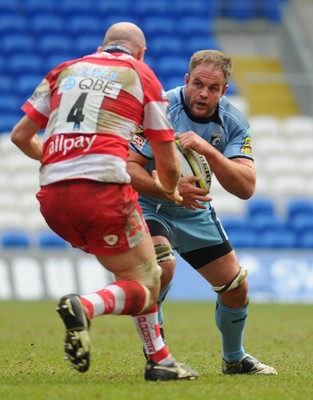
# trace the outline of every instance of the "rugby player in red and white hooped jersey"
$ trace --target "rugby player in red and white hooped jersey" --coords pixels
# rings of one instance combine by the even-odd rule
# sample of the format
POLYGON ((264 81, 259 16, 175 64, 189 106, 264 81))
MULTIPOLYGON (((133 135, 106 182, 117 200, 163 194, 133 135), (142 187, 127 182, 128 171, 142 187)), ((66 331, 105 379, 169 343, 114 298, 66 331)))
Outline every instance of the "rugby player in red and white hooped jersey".
POLYGON ((180 171, 172 127, 167 117, 168 100, 160 83, 150 68, 143 62, 146 46, 144 34, 138 26, 124 21, 113 25, 107 30, 102 46, 93 54, 61 64, 48 73, 22 108, 26 114, 13 129, 12 140, 26 155, 41 162, 40 175, 40 190, 37 194, 42 214, 50 228, 72 245, 96 256, 100 263, 115 275, 116 280, 95 293, 82 296, 75 294, 64 295, 60 300, 57 309, 66 327, 65 352, 73 367, 80 372, 88 371, 90 361, 89 325, 92 318, 103 314, 140 315, 135 324, 148 356, 145 374, 145 380, 193 379, 199 375, 192 369, 175 361, 162 339, 157 320, 157 299, 159 294, 161 269, 157 264, 152 241, 137 201, 137 192, 132 188, 126 166, 130 141, 139 124, 143 125, 146 136, 151 143, 157 162, 154 178, 156 187, 171 200, 181 200, 177 187, 180 171), (45 128, 43 143, 37 133, 45 128))

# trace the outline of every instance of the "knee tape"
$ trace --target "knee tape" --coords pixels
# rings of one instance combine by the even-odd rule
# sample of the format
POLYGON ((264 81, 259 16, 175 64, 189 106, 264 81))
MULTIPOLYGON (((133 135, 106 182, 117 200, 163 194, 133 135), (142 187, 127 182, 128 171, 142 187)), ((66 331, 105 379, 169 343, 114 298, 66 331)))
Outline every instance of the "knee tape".
POLYGON ((136 266, 120 274, 115 274, 116 279, 119 280, 124 279, 138 282, 149 289, 152 289, 160 285, 160 279, 162 271, 161 267, 158 265, 155 259, 151 261, 143 264, 141 264, 136 266))
POLYGON ((160 263, 171 261, 175 260, 174 253, 171 246, 168 244, 165 243, 161 244, 155 245, 155 251, 157 258, 157 262, 160 263))
POLYGON ((228 291, 232 290, 241 286, 245 280, 248 272, 247 269, 240 267, 238 274, 235 277, 232 281, 225 285, 219 287, 215 286, 212 286, 212 289, 217 293, 224 293, 228 291))

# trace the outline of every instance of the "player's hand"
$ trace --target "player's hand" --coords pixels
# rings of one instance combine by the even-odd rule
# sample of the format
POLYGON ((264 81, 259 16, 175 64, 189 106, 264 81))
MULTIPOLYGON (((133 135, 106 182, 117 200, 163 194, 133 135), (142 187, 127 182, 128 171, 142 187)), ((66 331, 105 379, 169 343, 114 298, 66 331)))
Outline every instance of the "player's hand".
POLYGON ((158 176, 158 174, 156 170, 153 170, 152 172, 152 176, 154 180, 154 182, 157 188, 161 190, 164 195, 169 199, 175 202, 175 203, 179 203, 183 201, 183 199, 179 192, 178 187, 176 187, 173 191, 171 190, 167 190, 162 184, 158 176))
POLYGON ((178 187, 179 188, 179 192, 183 199, 184 200, 180 203, 188 209, 192 210, 199 209, 206 209, 206 206, 199 202, 204 202, 206 203, 212 201, 212 197, 208 197, 209 191, 205 189, 198 188, 195 184, 199 178, 195 176, 191 176, 189 177, 184 177, 180 179, 178 187))

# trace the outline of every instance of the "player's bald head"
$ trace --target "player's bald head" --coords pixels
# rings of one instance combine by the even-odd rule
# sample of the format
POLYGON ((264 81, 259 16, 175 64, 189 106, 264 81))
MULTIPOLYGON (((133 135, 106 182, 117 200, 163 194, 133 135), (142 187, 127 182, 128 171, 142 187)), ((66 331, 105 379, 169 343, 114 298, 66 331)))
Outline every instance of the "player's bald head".
POLYGON ((103 41, 103 48, 112 45, 120 45, 125 47, 129 49, 136 58, 138 58, 138 54, 142 52, 144 53, 146 49, 146 43, 145 36, 142 30, 136 25, 132 23, 128 22, 120 22, 112 25, 107 31, 103 41))

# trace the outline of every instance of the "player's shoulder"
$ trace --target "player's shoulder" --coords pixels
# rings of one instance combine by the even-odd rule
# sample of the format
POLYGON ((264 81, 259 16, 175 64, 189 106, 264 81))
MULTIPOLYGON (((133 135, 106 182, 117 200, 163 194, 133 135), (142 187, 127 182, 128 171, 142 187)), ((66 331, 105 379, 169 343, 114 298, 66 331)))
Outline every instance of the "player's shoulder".
POLYGON ((228 96, 224 96, 220 99, 219 106, 219 116, 222 122, 223 126, 231 124, 232 125, 237 125, 241 127, 241 128, 245 130, 249 128, 249 124, 244 114, 234 106, 231 102, 227 97, 228 96))
POLYGON ((180 106, 182 107, 181 94, 182 94, 183 86, 179 86, 169 90, 166 92, 169 103, 169 110, 170 112, 174 109, 180 106))

